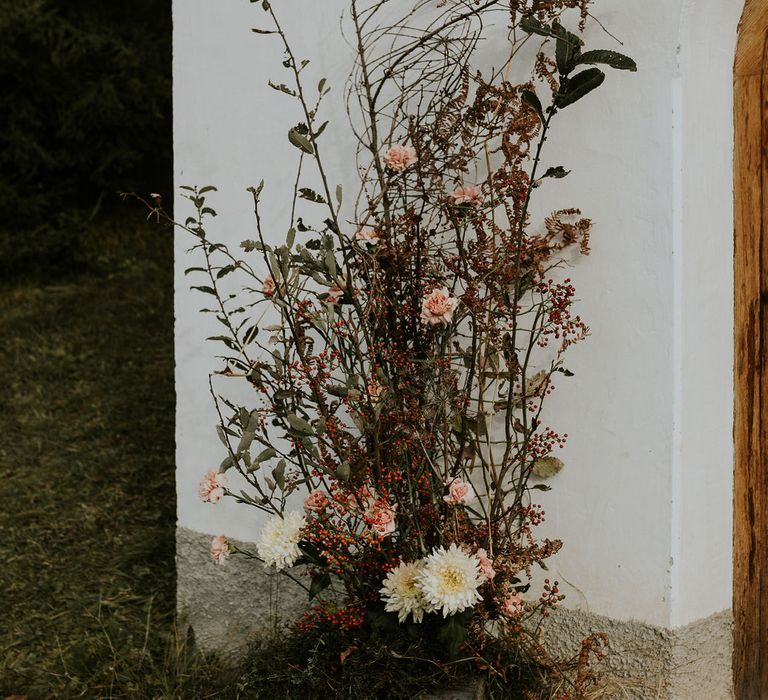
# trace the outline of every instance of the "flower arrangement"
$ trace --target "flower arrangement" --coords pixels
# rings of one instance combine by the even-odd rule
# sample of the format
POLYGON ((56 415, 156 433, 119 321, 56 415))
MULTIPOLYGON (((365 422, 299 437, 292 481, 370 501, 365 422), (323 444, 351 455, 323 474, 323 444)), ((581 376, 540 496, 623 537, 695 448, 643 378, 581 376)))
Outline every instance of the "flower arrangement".
MULTIPOLYGON (((597 65, 635 71, 634 61, 612 50, 585 50, 582 38, 560 23, 573 9, 581 29, 589 19, 589 0, 417 0, 399 20, 379 21, 384 0, 350 0, 347 21, 358 56, 347 89, 362 182, 353 207, 344 208, 341 187, 334 187, 323 157, 322 103, 331 90, 326 80, 310 90, 304 77, 308 61, 296 57, 275 7, 261 0, 268 27, 253 30, 282 43, 290 85, 270 81, 272 88, 297 102, 304 117, 286 135, 297 156, 297 179, 290 195, 284 244, 268 243, 261 226, 265 184, 252 188, 258 236, 242 243, 245 258, 207 237, 209 187, 185 189, 197 212, 183 226, 194 235, 204 266, 191 270, 207 279, 195 288, 212 296, 226 351, 222 375, 240 377, 254 389, 251 405, 239 406, 210 388, 222 421, 217 430, 227 453, 219 469, 207 472, 200 485, 200 498, 214 504, 224 495, 268 514, 252 556, 301 583, 315 603, 297 624, 302 633, 329 627, 358 633, 383 627, 439 640, 446 659, 462 652, 494 676, 505 677, 486 652, 500 641, 516 645, 526 638, 539 655, 537 623, 563 598, 556 583, 547 580, 539 597, 528 596, 533 570, 561 548, 560 540, 537 540, 534 529, 546 515, 531 495, 544 484, 529 481, 532 474, 559 462, 552 454, 568 438, 546 425, 542 410, 557 377, 568 377, 564 353, 588 335, 588 326, 574 310, 575 288, 559 271, 568 255, 589 253, 590 220, 575 208, 558 209, 539 223, 531 215, 531 200, 549 182, 569 175, 563 166, 543 167, 543 149, 554 118, 601 85, 606 75, 597 65), (481 72, 471 62, 491 20, 508 25, 510 51, 500 68, 481 72), (249 278, 246 301, 222 293, 221 278, 238 273, 249 278), (506 76, 526 46, 534 64, 526 81, 512 84, 506 76), (248 489, 230 489, 225 472, 236 470, 248 489), (309 163, 317 190, 304 185, 309 163)), ((233 548, 222 535, 213 540, 212 559, 223 564, 233 548)), ((577 697, 575 685, 561 697, 577 697)))

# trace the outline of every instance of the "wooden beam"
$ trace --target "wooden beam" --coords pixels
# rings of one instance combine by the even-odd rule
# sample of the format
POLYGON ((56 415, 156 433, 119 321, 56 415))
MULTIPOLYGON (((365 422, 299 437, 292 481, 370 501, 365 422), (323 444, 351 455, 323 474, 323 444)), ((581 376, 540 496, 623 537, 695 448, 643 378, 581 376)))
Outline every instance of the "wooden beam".
POLYGON ((768 0, 748 0, 742 19, 734 71, 734 117, 735 121, 734 166, 734 265, 735 377, 734 436, 735 451, 734 520, 734 686, 736 700, 768 700, 768 473, 768 369, 766 354, 768 347, 768 210, 768 50, 768 0))
POLYGON ((734 76, 762 75, 763 67, 763 51, 765 30, 768 25, 768 3, 764 0, 747 0, 739 25, 739 42, 734 67, 734 76))

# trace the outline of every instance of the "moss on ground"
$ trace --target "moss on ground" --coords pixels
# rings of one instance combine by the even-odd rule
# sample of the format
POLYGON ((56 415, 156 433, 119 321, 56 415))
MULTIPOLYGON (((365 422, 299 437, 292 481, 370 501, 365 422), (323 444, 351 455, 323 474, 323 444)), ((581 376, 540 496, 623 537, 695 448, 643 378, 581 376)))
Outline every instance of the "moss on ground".
POLYGON ((0 697, 16 694, 37 698, 100 697, 206 697, 185 686, 193 654, 173 633, 174 591, 174 423, 172 247, 169 232, 141 222, 108 224, 90 235, 107 272, 77 277, 51 284, 7 280, 0 290, 0 384, 3 388, 0 437, 0 697))

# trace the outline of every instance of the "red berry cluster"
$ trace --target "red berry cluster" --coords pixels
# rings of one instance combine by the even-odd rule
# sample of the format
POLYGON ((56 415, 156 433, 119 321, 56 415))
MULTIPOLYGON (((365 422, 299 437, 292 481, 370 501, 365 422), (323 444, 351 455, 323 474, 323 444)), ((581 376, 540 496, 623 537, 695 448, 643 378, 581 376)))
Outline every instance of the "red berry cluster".
POLYGON ((352 630, 362 626, 365 619, 365 612, 363 607, 358 604, 352 604, 339 608, 329 602, 323 602, 308 609, 296 623, 298 631, 307 632, 322 627, 328 627, 344 631, 352 630))

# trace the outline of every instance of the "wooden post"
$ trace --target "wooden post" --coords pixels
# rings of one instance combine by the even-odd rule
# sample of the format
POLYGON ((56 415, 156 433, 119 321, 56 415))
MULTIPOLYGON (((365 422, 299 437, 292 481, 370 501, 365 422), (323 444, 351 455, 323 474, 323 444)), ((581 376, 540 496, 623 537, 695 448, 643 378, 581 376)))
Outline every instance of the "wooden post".
POLYGON ((734 173, 735 375, 734 437, 735 447, 734 527, 734 686, 736 700, 768 700, 768 473, 768 434, 768 369, 766 365, 768 316, 768 135, 768 0, 747 0, 739 31, 739 39, 734 70, 734 120, 735 134, 734 173))

